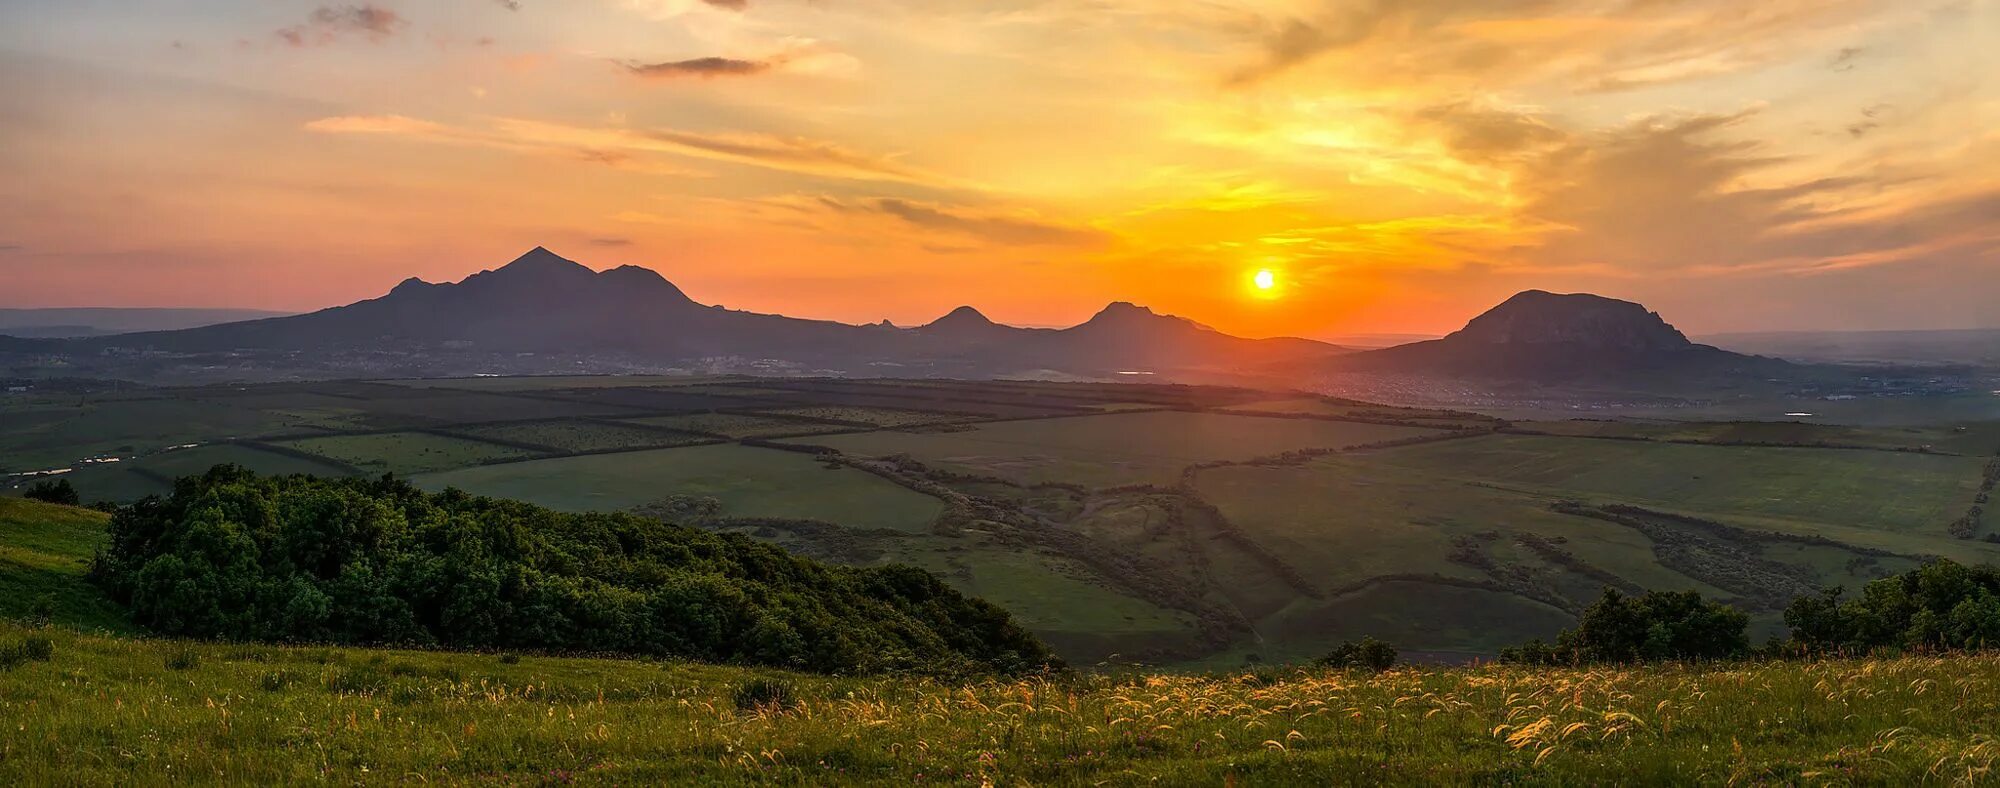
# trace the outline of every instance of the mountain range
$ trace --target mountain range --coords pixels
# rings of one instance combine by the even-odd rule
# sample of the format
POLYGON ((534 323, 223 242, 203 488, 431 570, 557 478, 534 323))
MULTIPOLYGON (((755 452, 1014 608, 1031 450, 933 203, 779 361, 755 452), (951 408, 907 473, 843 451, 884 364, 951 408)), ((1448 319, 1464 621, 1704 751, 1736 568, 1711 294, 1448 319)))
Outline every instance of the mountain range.
POLYGON ((1014 327, 996 323, 967 305, 922 326, 860 325, 734 310, 700 304, 653 270, 628 265, 599 272, 538 247, 505 265, 449 284, 408 279, 381 297, 310 313, 172 330, 58 340, 7 340, 0 350, 49 354, 161 353, 214 354, 389 352, 577 357, 611 354, 663 363, 721 359, 782 361, 820 370, 975 377, 1040 372, 1092 375, 1144 373, 1183 377, 1296 377, 1329 371, 1552 380, 1635 370, 1758 370, 1779 363, 1696 344, 1639 304, 1583 294, 1563 295, 1530 290, 1516 295, 1445 338, 1366 352, 1300 338, 1247 339, 1127 302, 1112 303, 1083 323, 1062 329, 1014 327))

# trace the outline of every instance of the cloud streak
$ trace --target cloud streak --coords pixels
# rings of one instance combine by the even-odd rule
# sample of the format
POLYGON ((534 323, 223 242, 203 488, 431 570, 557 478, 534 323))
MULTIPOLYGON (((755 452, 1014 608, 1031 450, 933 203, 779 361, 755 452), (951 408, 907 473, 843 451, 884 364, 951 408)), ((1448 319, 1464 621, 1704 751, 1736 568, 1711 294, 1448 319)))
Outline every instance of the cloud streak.
POLYGON ((686 171, 658 161, 660 156, 702 159, 827 178, 940 185, 947 179, 887 158, 861 153, 831 142, 802 137, 743 133, 724 134, 702 133, 666 128, 637 129, 578 126, 512 118, 491 119, 486 127, 461 127, 401 116, 335 116, 306 123, 305 130, 324 134, 375 135, 530 152, 553 153, 628 169, 665 168, 661 174, 687 175, 686 171))
POLYGON ((393 10, 370 4, 359 5, 321 6, 310 14, 306 23, 283 28, 273 33, 277 38, 288 45, 296 47, 321 46, 333 43, 348 35, 358 35, 376 43, 397 34, 409 23, 393 10))
POLYGON ((750 60, 721 57, 704 57, 691 59, 650 64, 624 60, 621 65, 635 75, 650 79, 709 78, 753 75, 763 73, 774 68, 780 61, 768 60, 750 60))

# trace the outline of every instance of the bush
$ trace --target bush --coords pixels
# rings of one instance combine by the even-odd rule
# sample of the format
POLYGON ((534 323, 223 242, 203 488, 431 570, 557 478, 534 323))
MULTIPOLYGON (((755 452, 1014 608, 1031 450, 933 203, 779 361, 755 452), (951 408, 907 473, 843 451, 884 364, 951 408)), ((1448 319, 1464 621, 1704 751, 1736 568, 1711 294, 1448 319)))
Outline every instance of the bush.
POLYGON ((53 504, 69 506, 79 506, 81 502, 80 496, 68 479, 57 479, 38 482, 30 486, 24 494, 25 498, 53 504))
POLYGON ((1585 611, 1576 628, 1562 631, 1553 645, 1537 640, 1500 652, 1503 663, 1580 665, 1602 663, 1628 663, 1674 660, 1714 660, 1742 658, 1749 653, 1746 615, 1728 606, 1702 599, 1698 592, 1650 592, 1634 599, 1608 587, 1598 601, 1585 611))
POLYGON ((734 700, 737 709, 744 711, 784 711, 796 705, 797 701, 793 686, 784 680, 758 678, 746 682, 735 689, 734 700))
POLYGON ((2000 571, 1988 565, 1970 568, 1942 558, 1905 573, 1868 583, 1859 597, 1846 600, 1838 587, 1795 600, 1785 611, 1785 621, 1792 631, 1794 644, 1800 651, 1865 653, 1880 650, 1920 650, 1980 649, 2000 647, 2000 571))
POLYGON ((167 669, 179 671, 190 670, 199 666, 200 660, 199 654, 190 648, 182 647, 168 654, 164 661, 164 665, 167 669))
POLYGON ((46 662, 51 660, 54 652, 53 642, 47 638, 31 637, 16 644, 0 647, 0 670, 10 669, 28 662, 46 662))
POLYGON ((522 658, 520 654, 512 652, 507 652, 499 655, 498 660, 501 664, 512 665, 521 663, 522 658))
POLYGON ((453 491, 430 495, 397 479, 261 478, 235 466, 220 466, 201 476, 180 479, 169 498, 150 498, 116 512, 92 576, 147 629, 166 635, 234 640, 523 649, 657 656, 844 673, 911 671, 951 675, 1030 672, 1060 666, 1060 660, 1000 608, 960 594, 926 571, 902 566, 851 568, 820 564, 743 536, 710 532, 626 514, 571 514, 453 491))
POLYGON ((1365 637, 1360 640, 1345 642, 1317 661, 1320 666, 1347 669, 1363 669, 1379 673, 1392 667, 1398 659, 1398 652, 1393 646, 1370 637, 1365 637))
POLYGON ((281 691, 291 686, 295 681, 295 677, 291 672, 284 670, 274 670, 261 675, 259 683, 261 688, 266 691, 274 692, 281 691))

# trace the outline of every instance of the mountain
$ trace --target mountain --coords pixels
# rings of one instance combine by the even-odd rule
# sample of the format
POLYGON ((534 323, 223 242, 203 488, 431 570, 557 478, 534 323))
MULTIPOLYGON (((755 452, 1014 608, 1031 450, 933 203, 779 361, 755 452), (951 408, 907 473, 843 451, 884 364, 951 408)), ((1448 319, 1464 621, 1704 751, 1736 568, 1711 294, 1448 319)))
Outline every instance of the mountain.
POLYGON ((20 337, 69 338, 146 331, 169 330, 284 315, 288 313, 239 309, 152 308, 0 308, 0 334, 20 337))
POLYGON ((784 361, 815 369, 876 371, 885 366, 926 369, 935 374, 989 376, 1038 369, 1097 375, 1119 371, 1243 370, 1259 366, 1317 362, 1344 352, 1340 347, 1301 339, 1244 339, 1128 303, 1113 304, 1085 323, 1069 329, 1028 329, 997 324, 972 307, 961 307, 931 323, 908 330, 884 323, 865 326, 731 310, 700 304, 655 271, 628 265, 599 272, 538 247, 505 265, 449 284, 407 279, 381 297, 307 314, 178 330, 72 340, 0 342, 18 352, 80 354, 134 351, 163 351, 188 354, 290 354, 323 352, 585 356, 617 355, 653 363, 732 359, 784 361))
POLYGON ((1738 354, 1691 342, 1683 333, 1640 304, 1589 294, 1557 294, 1531 289, 1515 295, 1468 322, 1465 327, 1443 338, 1354 354, 1334 361, 1338 369, 1461 378, 1485 378, 1556 382, 1593 378, 1631 378, 1652 373, 1686 375, 1768 374, 1787 365, 1782 361, 1738 354))

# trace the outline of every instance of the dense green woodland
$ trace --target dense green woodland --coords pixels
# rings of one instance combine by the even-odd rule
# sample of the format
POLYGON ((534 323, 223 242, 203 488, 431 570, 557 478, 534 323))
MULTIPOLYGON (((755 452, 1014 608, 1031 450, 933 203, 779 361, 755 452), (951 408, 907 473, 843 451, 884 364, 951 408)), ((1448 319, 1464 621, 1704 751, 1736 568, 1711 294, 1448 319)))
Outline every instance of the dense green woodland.
POLYGON ((428 494, 398 480, 320 479, 302 476, 261 477, 235 466, 220 466, 203 475, 180 479, 171 495, 120 508, 111 519, 109 542, 91 574, 143 627, 160 634, 222 639, 548 650, 662 656, 828 672, 1016 673, 1058 666, 1057 658, 999 607, 960 594, 922 570, 900 566, 845 568, 824 565, 738 535, 712 533, 626 514, 572 514, 454 491, 428 494))

